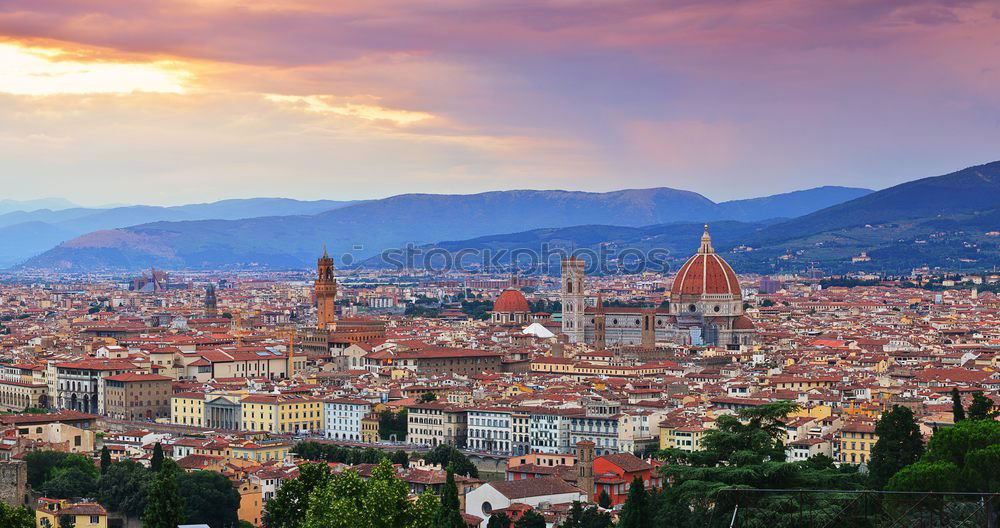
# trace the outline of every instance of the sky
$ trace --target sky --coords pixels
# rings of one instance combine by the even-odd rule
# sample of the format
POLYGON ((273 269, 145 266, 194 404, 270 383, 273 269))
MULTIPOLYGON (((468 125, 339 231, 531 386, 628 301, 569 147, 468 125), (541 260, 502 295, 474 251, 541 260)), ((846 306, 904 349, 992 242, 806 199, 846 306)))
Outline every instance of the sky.
POLYGON ((994 1, 590 0, 250 0, 5 0, 0 3, 0 177, 4 198, 64 197, 81 204, 132 203, 171 204, 256 196, 284 196, 305 199, 359 199, 410 192, 461 193, 523 188, 601 191, 666 186, 696 191, 718 201, 827 185, 878 188, 1000 159, 1000 4, 994 1))

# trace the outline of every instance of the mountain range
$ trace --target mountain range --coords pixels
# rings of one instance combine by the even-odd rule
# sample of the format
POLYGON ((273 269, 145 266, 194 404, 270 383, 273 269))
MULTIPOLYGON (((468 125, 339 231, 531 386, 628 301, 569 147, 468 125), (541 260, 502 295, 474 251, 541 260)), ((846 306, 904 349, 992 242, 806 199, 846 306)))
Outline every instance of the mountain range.
MULTIPOLYGON (((865 195, 791 219, 714 224, 712 231, 714 245, 736 269, 745 272, 775 273, 818 267, 828 272, 875 271, 902 273, 921 266, 940 267, 951 270, 984 270, 1000 265, 1000 162, 992 162, 940 176, 919 179, 865 195), (864 251, 871 260, 855 260, 864 251)), ((601 244, 612 249, 628 247, 643 251, 659 248, 669 251, 667 265, 678 266, 697 248, 702 230, 700 224, 683 222, 653 225, 632 229, 602 225, 583 226, 564 229, 546 229, 433 244, 421 248, 425 253, 435 247, 452 254, 461 248, 488 249, 492 252, 519 247, 551 247, 597 250, 601 244)), ((383 265, 379 259, 368 259, 364 264, 372 266, 383 265)))
POLYGON ((79 207, 66 200, 54 198, 21 202, 9 200, 0 203, 0 227, 0 238, 6 242, 0 247, 0 267, 10 266, 52 248, 60 243, 93 231, 112 229, 157 221, 201 220, 206 219, 237 219, 271 215, 310 215, 359 202, 326 200, 304 201, 282 198, 265 198, 233 199, 214 202, 172 206, 124 206, 105 208, 89 208, 79 207), (41 209, 29 209, 38 205, 48 206, 41 209), (70 207, 59 208, 62 204, 70 207), (28 208, 10 210, 17 207, 28 208))
POLYGON ((619 249, 667 250, 667 265, 676 265, 696 249, 703 223, 711 221, 715 247, 740 271, 794 271, 815 266, 834 272, 857 270, 898 272, 925 265, 954 269, 984 268, 1000 264, 1000 162, 992 162, 940 176, 919 179, 874 192, 862 188, 824 187, 751 199, 716 203, 697 193, 667 188, 635 189, 607 192, 515 190, 463 195, 408 194, 356 203, 330 202, 296 202, 273 206, 254 202, 202 204, 155 211, 157 221, 135 223, 145 209, 120 208, 76 218, 73 212, 49 211, 43 219, 0 227, 26 233, 56 229, 69 225, 87 229, 84 234, 62 242, 25 261, 22 267, 73 270, 116 270, 154 267, 199 269, 300 268, 310 265, 325 244, 341 265, 381 265, 378 257, 385 249, 416 247, 453 253, 465 248, 495 251, 520 247, 596 248, 601 244, 619 249), (108 228, 102 223, 112 216, 119 225, 108 228), (872 260, 851 261, 865 251, 872 260))
MULTIPOLYGON (((167 218, 124 226, 121 214, 112 214, 120 223, 91 229, 27 260, 22 267, 85 270, 135 269, 153 266, 172 268, 242 268, 246 267, 295 268, 309 265, 323 245, 343 261, 369 257, 387 249, 515 231, 597 224, 634 227, 675 222, 730 220, 752 222, 793 217, 873 192, 869 190, 831 186, 751 199, 716 203, 697 193, 668 188, 632 189, 602 193, 550 190, 511 190, 462 195, 408 194, 351 204, 336 202, 321 212, 284 214, 262 206, 255 217, 227 218, 216 212, 197 211, 196 215, 216 215, 208 219, 187 219, 167 218)), ((64 225, 95 227, 95 221, 88 216, 81 220, 64 220, 42 226, 8 225, 5 229, 29 227, 41 231, 64 225)), ((191 206, 156 212, 165 215, 192 215, 191 206)))

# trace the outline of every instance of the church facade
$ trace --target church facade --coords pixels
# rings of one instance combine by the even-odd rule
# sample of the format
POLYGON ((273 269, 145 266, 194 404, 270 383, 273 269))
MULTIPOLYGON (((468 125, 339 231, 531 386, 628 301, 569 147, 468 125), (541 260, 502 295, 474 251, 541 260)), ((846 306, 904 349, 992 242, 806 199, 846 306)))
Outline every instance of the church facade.
POLYGON ((743 312, 743 296, 736 274, 725 260, 715 252, 706 226, 699 249, 677 272, 672 286, 669 307, 642 308, 626 307, 605 307, 599 295, 595 306, 588 306, 584 292, 583 261, 575 258, 563 259, 561 268, 562 330, 571 342, 583 342, 599 348, 625 346, 655 347, 657 343, 721 346, 733 348, 754 343, 755 328, 752 322, 743 312))

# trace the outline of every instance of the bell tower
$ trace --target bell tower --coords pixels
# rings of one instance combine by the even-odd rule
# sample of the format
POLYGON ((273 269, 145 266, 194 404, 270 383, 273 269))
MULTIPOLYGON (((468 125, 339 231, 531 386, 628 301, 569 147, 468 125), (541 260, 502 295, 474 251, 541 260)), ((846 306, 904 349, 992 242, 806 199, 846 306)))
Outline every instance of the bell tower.
POLYGON ((317 260, 317 277, 314 283, 314 294, 316 298, 317 312, 317 329, 322 330, 336 330, 335 309, 335 302, 337 290, 337 285, 335 277, 333 259, 329 257, 324 246, 324 255, 317 260))
POLYGON ((561 276, 562 332, 569 337, 569 343, 579 343, 584 341, 585 309, 584 280, 584 260, 572 257, 561 260, 561 276))
POLYGON ((597 299, 597 304, 594 316, 594 341, 593 345, 596 350, 604 350, 606 347, 606 317, 604 309, 603 300, 601 295, 599 292, 597 299))

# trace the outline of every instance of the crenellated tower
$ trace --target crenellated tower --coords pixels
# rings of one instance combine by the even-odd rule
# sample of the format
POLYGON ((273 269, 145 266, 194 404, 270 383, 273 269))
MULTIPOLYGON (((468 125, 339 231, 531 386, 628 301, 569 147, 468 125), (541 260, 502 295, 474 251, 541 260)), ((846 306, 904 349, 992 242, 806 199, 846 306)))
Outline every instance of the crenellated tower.
POLYGON ((324 255, 317 260, 317 277, 314 283, 314 292, 317 308, 317 328, 321 330, 336 330, 335 305, 337 286, 333 259, 329 257, 324 246, 324 255))

